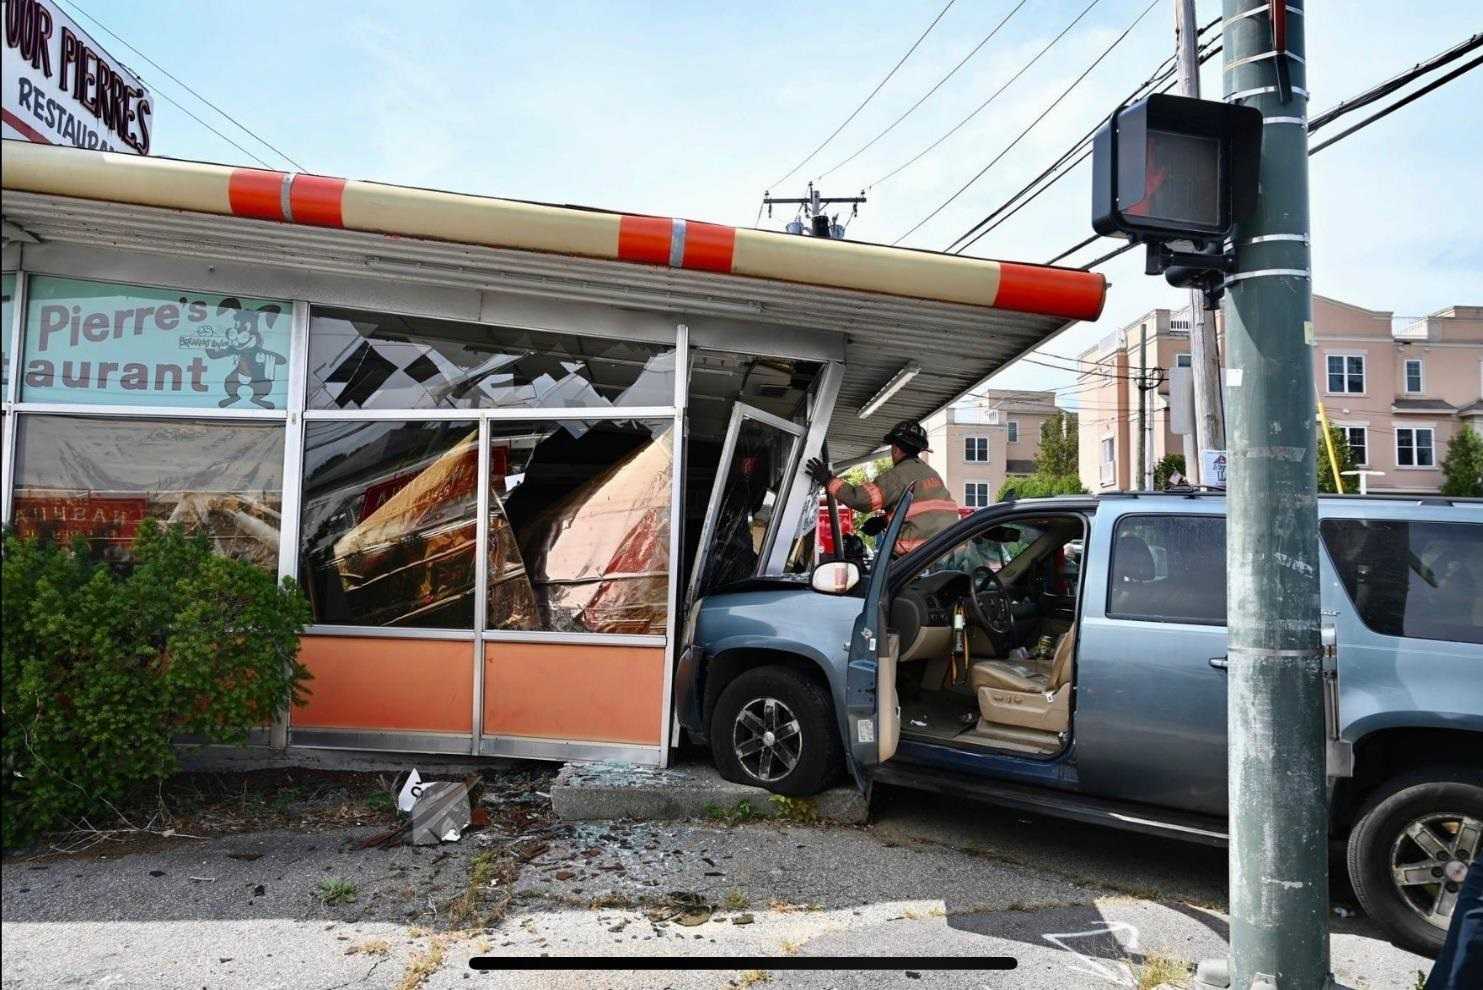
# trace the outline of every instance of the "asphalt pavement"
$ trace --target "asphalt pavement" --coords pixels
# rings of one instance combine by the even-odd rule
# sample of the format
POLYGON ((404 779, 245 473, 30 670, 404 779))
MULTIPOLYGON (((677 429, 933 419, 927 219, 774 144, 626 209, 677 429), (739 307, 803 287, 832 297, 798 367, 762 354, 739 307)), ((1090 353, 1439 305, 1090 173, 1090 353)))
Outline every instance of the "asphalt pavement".
MULTIPOLYGON (((11 857, 2 867, 3 987, 220 988, 674 987, 1000 987, 1011 988, 1148 987, 1199 959, 1226 953, 1225 856, 1221 850, 1069 823, 903 791, 881 789, 868 827, 771 822, 562 822, 538 813, 542 794, 494 795, 493 802, 519 802, 524 812, 441 847, 356 850, 369 828, 262 832, 201 839, 169 838, 127 854, 64 858, 11 857), (518 957, 670 958, 674 969, 472 972, 467 960, 476 955, 518 957), (967 969, 934 970, 934 963, 794 972, 787 967, 820 955, 856 960, 886 956, 957 957, 967 969), (479 900, 508 910, 492 927, 469 930, 457 907, 468 902, 471 878, 496 855, 514 867, 474 884, 479 900), (973 969, 973 958, 1013 956, 1018 968, 1002 972, 973 969), (700 956, 725 969, 698 969, 700 956)), ((1334 972, 1353 988, 1411 987, 1430 962, 1390 946, 1359 917, 1333 918, 1334 972)), ((1335 901, 1352 904, 1341 884, 1335 901)))

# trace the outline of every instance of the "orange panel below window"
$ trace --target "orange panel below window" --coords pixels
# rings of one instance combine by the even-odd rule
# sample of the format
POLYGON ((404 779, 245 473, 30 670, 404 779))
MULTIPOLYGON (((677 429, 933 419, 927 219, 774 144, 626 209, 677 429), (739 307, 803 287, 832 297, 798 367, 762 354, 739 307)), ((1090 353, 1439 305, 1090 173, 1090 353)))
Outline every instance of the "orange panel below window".
POLYGON ((291 714, 294 727, 348 728, 465 733, 472 732, 473 676, 473 645, 471 641, 325 636, 304 636, 301 641, 301 660, 315 677, 308 683, 309 699, 291 714))
POLYGON ((660 739, 661 701, 665 648, 511 643, 486 643, 484 733, 491 736, 519 736, 657 745, 660 739))

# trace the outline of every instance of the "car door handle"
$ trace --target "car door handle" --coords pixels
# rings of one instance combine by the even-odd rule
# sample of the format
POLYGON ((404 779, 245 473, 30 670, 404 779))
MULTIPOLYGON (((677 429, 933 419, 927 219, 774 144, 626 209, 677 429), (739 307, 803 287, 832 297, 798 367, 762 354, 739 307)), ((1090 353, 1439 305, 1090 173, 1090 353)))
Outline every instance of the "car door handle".
POLYGON ((1210 657, 1208 662, 1211 667, 1218 669, 1224 670, 1228 668, 1228 656, 1210 657))

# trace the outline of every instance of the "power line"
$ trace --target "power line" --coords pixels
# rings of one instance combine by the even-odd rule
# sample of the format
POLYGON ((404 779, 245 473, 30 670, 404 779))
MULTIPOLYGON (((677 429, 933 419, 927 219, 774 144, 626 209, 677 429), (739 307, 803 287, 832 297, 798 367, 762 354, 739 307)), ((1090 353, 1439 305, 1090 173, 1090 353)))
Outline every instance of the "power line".
POLYGON ((1483 44, 1483 34, 1475 34, 1463 42, 1431 58, 1418 63, 1407 70, 1311 118, 1307 127, 1310 134, 1346 114, 1376 101, 1401 88, 1419 76, 1448 63, 1464 55, 1483 44))
POLYGON ((1001 86, 987 99, 945 133, 913 157, 873 182, 870 187, 883 183, 917 162, 940 145, 964 126, 991 103, 1027 70, 1031 67, 1075 27, 1101 0, 1092 0, 1089 4, 1054 38, 1001 86))
MULTIPOLYGON (((82 7, 74 0, 65 0, 78 13, 214 111, 301 171, 305 171, 303 166, 181 80, 147 55, 135 47, 82 7)), ((272 166, 203 120, 161 90, 159 95, 215 134, 266 168, 272 166)))
MULTIPOLYGON (((1343 102, 1320 116, 1320 126, 1332 122, 1347 113, 1372 103, 1381 96, 1390 94, 1427 72, 1436 68, 1483 44, 1483 35, 1474 35, 1467 41, 1415 66, 1411 69, 1343 102)), ((1309 156, 1353 134, 1374 122, 1465 74, 1483 63, 1483 57, 1479 57, 1432 81, 1383 110, 1374 114, 1345 131, 1308 149, 1309 156)), ((1083 270, 1090 270, 1138 246, 1137 240, 1129 242, 1079 267, 1083 270)), ((1051 263, 1061 259, 1098 239, 1095 235, 1053 258, 1051 263)))
MULTIPOLYGON (((1073 147, 958 238, 945 249, 950 252, 961 254, 1067 176, 1079 165, 1091 156, 1092 139, 1103 121, 1099 120, 1073 147), (1038 188, 1034 188, 1058 169, 1062 169, 1038 188), (1068 160, 1079 151, 1083 152, 1067 165, 1068 160)), ((1174 87, 1174 68, 1170 64, 1171 58, 1129 95, 1125 102, 1131 103, 1142 97, 1149 86, 1156 86, 1159 93, 1165 93, 1174 87)), ((1201 64, 1220 53, 1224 48, 1218 38, 1199 54, 1201 64)))
POLYGON ((1432 91, 1483 64, 1483 55, 1432 81, 1388 107, 1368 117, 1336 135, 1310 148, 1308 154, 1312 156, 1327 147, 1359 131, 1432 91))
POLYGON ((1151 0, 1148 4, 1126 29, 1086 67, 1066 89, 1059 95, 996 156, 934 210, 894 241, 893 245, 899 243, 938 215, 1001 160, 1072 92, 1129 34, 1160 1, 1151 0))
POLYGON ((880 82, 842 123, 817 147, 783 176, 770 185, 774 188, 789 179, 815 156, 854 119, 893 76, 944 16, 956 0, 949 0, 946 4, 923 32, 880 82))
POLYGON ((1025 4, 1029 0, 1020 0, 978 44, 920 98, 886 127, 853 153, 816 177, 816 181, 821 180, 855 159, 886 135, 918 108, 947 82, 992 39, 1025 4))

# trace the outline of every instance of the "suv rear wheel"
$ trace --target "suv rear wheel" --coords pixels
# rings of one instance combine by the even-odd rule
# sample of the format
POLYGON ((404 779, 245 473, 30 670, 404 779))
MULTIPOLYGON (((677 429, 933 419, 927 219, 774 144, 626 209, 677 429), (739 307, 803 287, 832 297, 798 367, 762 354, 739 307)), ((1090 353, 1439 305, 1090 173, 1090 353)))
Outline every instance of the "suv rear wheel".
POLYGON ((743 672, 722 691, 712 714, 709 733, 713 757, 720 774, 730 781, 763 787, 776 793, 792 796, 814 795, 831 784, 841 768, 842 754, 828 691, 816 681, 784 666, 765 666, 743 672))
POLYGON ((1433 957, 1441 948, 1462 881, 1473 861, 1483 853, 1483 773, 1464 768, 1434 768, 1392 779, 1369 797, 1348 840, 1348 870, 1354 889, 1367 913, 1390 934, 1397 945, 1433 957))

